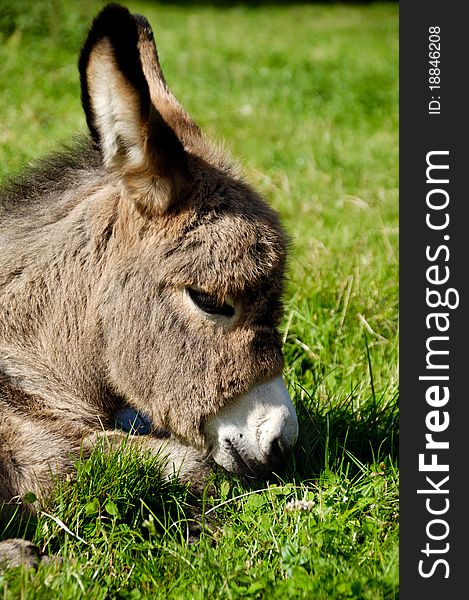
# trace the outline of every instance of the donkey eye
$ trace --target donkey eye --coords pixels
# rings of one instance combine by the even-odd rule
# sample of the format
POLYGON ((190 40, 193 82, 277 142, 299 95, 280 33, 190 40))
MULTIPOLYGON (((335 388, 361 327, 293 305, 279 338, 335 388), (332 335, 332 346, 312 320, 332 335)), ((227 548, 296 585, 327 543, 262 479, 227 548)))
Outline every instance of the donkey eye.
POLYGON ((188 293, 192 301, 203 311, 208 314, 215 315, 220 315, 228 317, 232 317, 235 313, 234 307, 226 302, 220 303, 218 299, 214 296, 202 291, 191 288, 187 288, 188 293))

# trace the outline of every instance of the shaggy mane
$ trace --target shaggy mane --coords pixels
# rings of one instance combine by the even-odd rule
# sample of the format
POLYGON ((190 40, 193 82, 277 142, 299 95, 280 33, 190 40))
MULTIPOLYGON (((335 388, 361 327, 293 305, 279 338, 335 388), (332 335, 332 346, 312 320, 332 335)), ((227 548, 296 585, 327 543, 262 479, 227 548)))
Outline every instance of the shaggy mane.
POLYGON ((91 172, 99 169, 102 165, 102 159, 99 151, 88 136, 78 136, 71 144, 64 146, 59 150, 51 153, 28 164, 21 172, 8 177, 0 185, 0 216, 8 217, 21 216, 25 214, 30 215, 32 210, 43 202, 50 202, 52 196, 57 196, 76 185, 80 173, 91 172))

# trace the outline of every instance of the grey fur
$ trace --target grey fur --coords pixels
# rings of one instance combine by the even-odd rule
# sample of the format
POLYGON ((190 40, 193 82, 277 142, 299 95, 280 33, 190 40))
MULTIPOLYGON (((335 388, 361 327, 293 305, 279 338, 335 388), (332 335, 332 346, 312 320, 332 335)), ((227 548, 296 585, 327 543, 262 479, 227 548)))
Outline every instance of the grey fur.
MULTIPOLYGON (((113 430, 115 412, 128 406, 149 416, 155 429, 154 435, 132 437, 132 443, 159 451, 163 445, 171 467, 181 468, 181 479, 196 482, 206 475, 208 449, 202 428, 205 420, 254 386, 281 374, 283 362, 278 331, 287 247, 286 238, 276 214, 242 178, 223 151, 209 143, 165 85, 149 26, 141 16, 135 19, 139 39, 138 48, 152 103, 140 122, 145 157, 138 169, 129 162, 125 143, 112 158, 104 160, 100 141, 81 140, 76 146, 48 159, 4 187, 0 196, 0 504, 7 505, 30 490, 42 500, 51 488, 51 472, 63 475, 71 471, 74 457, 89 450, 102 434, 119 444, 125 434, 113 430), (229 295, 242 303, 242 314, 234 325, 221 326, 212 320, 194 321, 181 301, 184 288, 199 287, 222 301, 229 295), (158 135, 177 136, 169 157, 158 135), (170 439, 157 439, 160 431, 170 432, 170 439)), ((107 39, 96 34, 83 74, 94 85, 89 63, 101 64, 114 51, 107 39)), ((129 84, 116 61, 110 63, 124 96, 144 104, 143 91, 129 84)))

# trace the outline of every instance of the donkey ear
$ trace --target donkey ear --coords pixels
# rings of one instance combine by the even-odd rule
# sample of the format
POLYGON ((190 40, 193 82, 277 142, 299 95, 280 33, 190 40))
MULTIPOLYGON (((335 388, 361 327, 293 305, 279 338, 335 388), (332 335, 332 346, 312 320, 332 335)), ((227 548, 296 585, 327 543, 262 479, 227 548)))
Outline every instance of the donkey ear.
POLYGON ((138 29, 140 58, 144 74, 148 83, 151 101, 166 121, 173 129, 183 144, 190 146, 193 141, 201 138, 202 134, 198 126, 180 104, 168 87, 160 63, 152 29, 146 18, 141 15, 133 15, 138 29))
POLYGON ((187 156, 181 143, 173 130, 153 105, 151 101, 149 86, 141 64, 139 48, 139 32, 137 22, 127 9, 116 4, 110 4, 101 11, 93 22, 79 59, 82 103, 92 138, 102 152, 104 164, 123 180, 127 192, 144 212, 163 212, 171 209, 180 202, 185 190, 187 178, 187 156))

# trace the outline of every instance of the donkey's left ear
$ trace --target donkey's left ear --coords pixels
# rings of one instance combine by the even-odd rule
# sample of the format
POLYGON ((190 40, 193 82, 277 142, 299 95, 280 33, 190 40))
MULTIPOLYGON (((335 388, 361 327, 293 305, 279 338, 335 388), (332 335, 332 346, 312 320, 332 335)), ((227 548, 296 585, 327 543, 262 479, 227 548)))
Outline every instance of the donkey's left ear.
POLYGON ((79 67, 81 82, 81 99, 92 138, 101 150, 105 165, 124 182, 129 194, 144 212, 164 212, 173 208, 180 203, 184 195, 187 179, 187 155, 175 133, 152 104, 148 84, 143 71, 138 47, 139 37, 137 24, 131 13, 125 8, 116 4, 110 4, 101 11, 93 22, 79 59, 79 67))

